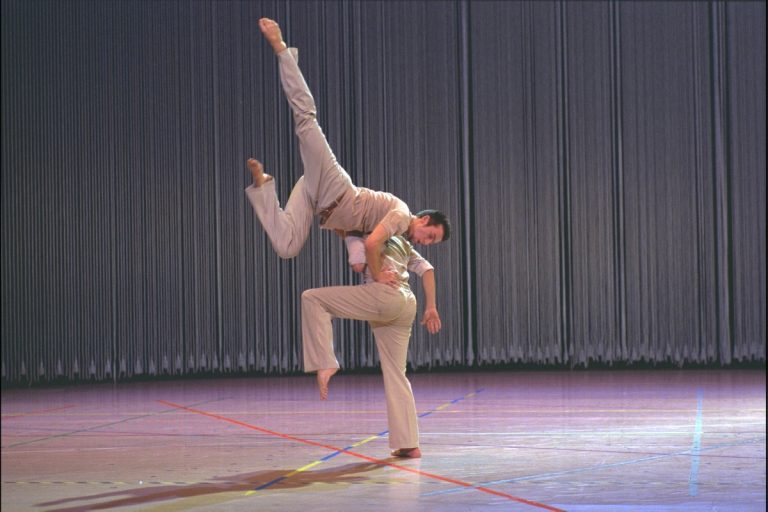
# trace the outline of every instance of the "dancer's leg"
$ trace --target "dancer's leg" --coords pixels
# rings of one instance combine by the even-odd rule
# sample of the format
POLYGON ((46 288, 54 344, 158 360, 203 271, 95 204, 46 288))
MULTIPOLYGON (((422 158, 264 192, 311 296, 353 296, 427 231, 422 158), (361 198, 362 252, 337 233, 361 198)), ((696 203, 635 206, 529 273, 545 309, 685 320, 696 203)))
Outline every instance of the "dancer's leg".
POLYGON ((343 318, 373 321, 390 321, 399 316, 406 303, 406 298, 399 290, 377 283, 365 285, 330 287, 306 290, 302 295, 302 331, 304 362, 304 371, 309 372, 318 372, 318 382, 322 400, 327 397, 328 380, 340 366, 334 354, 332 318, 343 318))
POLYGON ((262 31, 266 39, 276 52, 279 63, 280 76, 285 95, 292 109, 307 186, 307 190, 318 211, 328 206, 350 189, 354 187, 348 174, 338 163, 317 121, 315 102, 298 66, 298 54, 295 48, 286 49, 279 27, 273 20, 262 18, 259 23, 262 31))
POLYGON ((253 208, 278 255, 283 258, 293 258, 298 254, 306 241, 313 221, 313 206, 305 189, 305 182, 304 177, 299 178, 291 194, 284 210, 280 206, 275 189, 275 182, 262 172, 260 163, 254 160, 248 160, 254 177, 254 184, 245 189, 246 194, 253 208), (262 186, 256 186, 260 181, 262 186), (263 175, 260 180, 259 173, 263 175))
POLYGON ((417 457, 421 455, 419 448, 419 434, 415 402, 411 386, 406 376, 406 367, 408 346, 411 334, 411 327, 415 317, 416 309, 415 299, 412 299, 396 322, 386 324, 371 322, 379 354, 384 381, 389 429, 389 446, 396 451, 398 456, 417 457))

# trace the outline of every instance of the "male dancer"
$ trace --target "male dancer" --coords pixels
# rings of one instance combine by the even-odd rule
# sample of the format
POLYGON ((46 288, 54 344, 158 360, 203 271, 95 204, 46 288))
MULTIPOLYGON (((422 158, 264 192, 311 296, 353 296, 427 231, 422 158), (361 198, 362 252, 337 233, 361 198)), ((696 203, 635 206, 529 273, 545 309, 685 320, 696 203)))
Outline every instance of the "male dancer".
MULTIPOLYGON (((408 284, 409 270, 421 276, 426 300, 426 309, 433 309, 436 315, 434 270, 431 264, 415 251, 409 242, 401 236, 395 236, 386 241, 381 256, 383 268, 394 275, 397 285, 393 286, 374 281, 370 272, 365 272, 365 284, 354 286, 338 286, 306 290, 302 295, 302 327, 304 366, 305 372, 316 372, 321 399, 327 399, 329 380, 340 368, 334 352, 332 318, 343 318, 369 321, 374 334, 380 358, 385 390, 389 431, 389 442, 393 456, 415 458, 421 457, 415 402, 410 384, 405 374, 409 341, 417 307, 415 297, 408 284)), ((363 243, 362 239, 350 237, 346 239, 350 256, 359 251, 353 245, 363 243)), ((434 334, 441 329, 438 315, 436 323, 427 323, 428 330, 434 334)))
POLYGON ((314 214, 319 215, 322 228, 364 233, 368 235, 365 242, 366 263, 374 281, 397 285, 397 278, 381 271, 381 255, 385 242, 395 235, 402 235, 411 243, 427 245, 447 240, 450 235, 450 223, 442 211, 426 210, 414 215, 403 201, 391 194, 355 186, 346 172, 337 162, 316 119, 316 107, 312 96, 297 64, 297 51, 285 45, 278 23, 263 17, 259 22, 260 29, 278 57, 281 82, 287 99, 292 109, 304 171, 294 188, 284 210, 280 207, 275 191, 273 178, 263 172, 263 165, 255 159, 249 159, 248 163, 254 183, 246 189, 246 194, 278 254, 285 259, 296 256, 306 241, 314 214))

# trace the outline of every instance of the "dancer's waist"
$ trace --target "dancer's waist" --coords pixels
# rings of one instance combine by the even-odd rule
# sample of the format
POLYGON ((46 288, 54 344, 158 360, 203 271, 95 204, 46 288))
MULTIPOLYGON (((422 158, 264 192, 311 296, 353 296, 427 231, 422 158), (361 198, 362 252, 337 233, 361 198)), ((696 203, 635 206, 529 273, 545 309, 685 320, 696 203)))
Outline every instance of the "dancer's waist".
POLYGON ((340 205, 346 194, 346 191, 335 199, 330 205, 329 205, 318 212, 317 214, 320 218, 320 225, 324 225, 328 219, 338 206, 340 205))

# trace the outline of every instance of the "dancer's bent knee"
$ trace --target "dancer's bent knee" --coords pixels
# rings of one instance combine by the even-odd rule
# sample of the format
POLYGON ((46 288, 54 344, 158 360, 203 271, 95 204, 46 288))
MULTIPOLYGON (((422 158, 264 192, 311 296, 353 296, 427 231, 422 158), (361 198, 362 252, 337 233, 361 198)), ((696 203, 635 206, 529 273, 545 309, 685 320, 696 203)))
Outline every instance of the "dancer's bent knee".
POLYGON ((293 243, 293 240, 286 243, 277 243, 272 241, 273 248, 277 254, 281 259, 291 259, 296 257, 301 251, 303 244, 299 244, 293 243))

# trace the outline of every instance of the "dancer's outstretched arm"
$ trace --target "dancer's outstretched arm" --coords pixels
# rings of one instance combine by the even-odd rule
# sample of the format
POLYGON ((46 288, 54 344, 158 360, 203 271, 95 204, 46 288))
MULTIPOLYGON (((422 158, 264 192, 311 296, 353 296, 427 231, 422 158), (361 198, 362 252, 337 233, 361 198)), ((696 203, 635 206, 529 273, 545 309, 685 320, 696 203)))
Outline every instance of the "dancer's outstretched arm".
POLYGON ((425 307, 421 324, 425 326, 430 334, 435 334, 441 330, 441 322, 436 305, 436 287, 435 274, 434 270, 428 270, 421 276, 422 280, 422 285, 425 297, 425 307))
POLYGON ((421 324, 425 326, 430 334, 435 334, 441 330, 442 326, 436 303, 436 283, 434 267, 420 254, 414 249, 412 249, 408 264, 409 273, 418 275, 421 279, 425 300, 425 306, 421 324))

